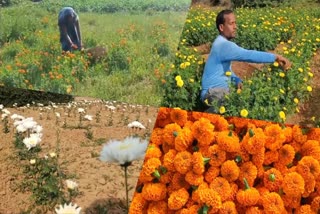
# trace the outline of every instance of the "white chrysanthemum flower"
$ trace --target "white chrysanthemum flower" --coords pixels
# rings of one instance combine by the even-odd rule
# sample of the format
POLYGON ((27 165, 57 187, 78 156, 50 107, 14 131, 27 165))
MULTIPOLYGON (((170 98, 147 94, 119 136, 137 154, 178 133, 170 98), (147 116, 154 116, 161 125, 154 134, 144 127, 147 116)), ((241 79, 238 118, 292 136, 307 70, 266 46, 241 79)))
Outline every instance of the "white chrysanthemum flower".
POLYGON ((41 139, 41 137, 37 134, 31 134, 30 137, 25 138, 23 141, 23 142, 26 146, 28 150, 29 150, 34 147, 35 147, 40 143, 41 139))
POLYGON ((2 109, 2 111, 3 113, 8 115, 11 114, 10 111, 9 111, 6 109, 2 109))
POLYGON ((114 106, 105 105, 107 106, 105 107, 112 111, 116 110, 116 107, 114 106))
POLYGON ((120 164, 124 164, 139 159, 143 158, 147 147, 148 145, 148 141, 144 140, 139 139, 141 138, 135 137, 131 137, 131 136, 126 138, 122 141, 114 140, 110 140, 103 148, 100 155, 100 159, 101 161, 110 162, 116 162, 120 164))
POLYGON ((140 122, 136 121, 134 121, 128 124, 129 129, 130 128, 136 128, 145 129, 145 125, 144 127, 140 122))
POLYGON ((91 121, 93 120, 93 117, 90 115, 86 115, 85 114, 84 119, 91 121))
POLYGON ((62 117, 61 116, 59 112, 55 112, 56 117, 58 118, 62 117))
POLYGON ((36 163, 36 159, 31 159, 30 162, 31 166, 32 165, 36 163))
POLYGON ((72 205, 72 203, 69 204, 59 205, 59 209, 55 208, 56 214, 80 214, 81 208, 82 207, 77 206, 77 204, 72 205))
POLYGON ((77 183, 73 181, 68 179, 67 181, 66 179, 66 184, 68 189, 73 190, 77 188, 78 186, 78 184, 77 183))
POLYGON ((56 153, 55 152, 51 152, 50 154, 49 152, 50 157, 54 158, 55 156, 56 158, 56 153))
POLYGON ((4 105, 2 104, 0 104, 0 110, 4 108, 4 105))
POLYGON ((3 113, 1 116, 2 120, 3 120, 8 117, 8 114, 3 113))
POLYGON ((32 117, 28 117, 30 118, 25 118, 23 121, 22 125, 27 129, 31 129, 30 130, 34 128, 37 124, 33 119, 32 117))
POLYGON ((84 113, 85 111, 85 109, 83 108, 78 108, 78 113, 84 113))
POLYGON ((16 120, 23 120, 26 118, 22 116, 17 114, 13 114, 12 116, 11 114, 11 119, 15 121, 16 120))
POLYGON ((35 125, 31 130, 34 132, 43 135, 41 133, 43 129, 44 128, 40 125, 35 125))

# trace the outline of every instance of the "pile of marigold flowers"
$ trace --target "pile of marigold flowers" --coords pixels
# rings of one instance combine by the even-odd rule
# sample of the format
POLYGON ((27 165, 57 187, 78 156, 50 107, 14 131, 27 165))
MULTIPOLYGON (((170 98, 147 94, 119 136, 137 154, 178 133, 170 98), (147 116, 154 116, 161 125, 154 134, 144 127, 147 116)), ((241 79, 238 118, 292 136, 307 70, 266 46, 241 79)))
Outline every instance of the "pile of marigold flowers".
POLYGON ((177 213, 181 214, 210 213, 228 214, 233 213, 273 213, 320 213, 320 144, 320 128, 303 128, 296 125, 287 125, 263 121, 232 117, 226 118, 219 115, 196 112, 188 112, 180 109, 160 108, 155 126, 152 134, 129 213, 177 213))

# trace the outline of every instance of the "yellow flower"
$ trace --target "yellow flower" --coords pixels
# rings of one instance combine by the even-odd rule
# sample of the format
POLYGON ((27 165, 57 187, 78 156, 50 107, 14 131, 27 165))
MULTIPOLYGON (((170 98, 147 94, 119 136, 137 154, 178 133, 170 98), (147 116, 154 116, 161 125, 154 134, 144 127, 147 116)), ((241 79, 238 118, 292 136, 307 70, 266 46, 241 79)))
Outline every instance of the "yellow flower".
POLYGON ((299 102, 298 98, 294 98, 294 103, 298 104, 299 102))
POLYGON ((208 99, 205 99, 204 102, 206 105, 209 105, 208 99))
POLYGON ((241 89, 237 89, 237 93, 240 94, 242 90, 241 89))
POLYGON ((311 92, 312 91, 312 87, 311 86, 307 86, 307 91, 311 92))
POLYGON ((303 69, 302 68, 298 68, 299 73, 300 72, 303 72, 303 69))
POLYGON ((203 64, 203 60, 201 60, 197 62, 199 63, 197 64, 202 65, 203 64))
POLYGON ((286 120, 286 116, 284 112, 282 111, 280 111, 279 114, 280 119, 285 120, 286 120))
POLYGON ((282 110, 287 111, 287 108, 285 107, 282 108, 284 109, 282 110))
POLYGON ((266 79, 269 81, 271 81, 271 78, 269 77, 266 79))
POLYGON ((227 76, 231 76, 232 72, 231 74, 231 71, 228 71, 224 74, 227 76))
POLYGON ((243 117, 247 117, 248 115, 248 111, 246 109, 242 109, 240 113, 241 116, 243 117))
POLYGON ((221 106, 219 110, 220 114, 224 114, 226 110, 224 106, 221 106))
POLYGON ((311 77, 313 77, 313 73, 312 72, 308 72, 308 75, 311 77))
POLYGON ((279 64, 278 62, 274 62, 273 64, 276 68, 277 66, 278 68, 279 64))
POLYGON ((181 69, 185 69, 186 68, 186 64, 185 63, 181 63, 180 66, 181 69))
POLYGON ((315 121, 315 116, 312 116, 311 119, 313 121, 315 121))
POLYGON ((280 93, 285 94, 285 91, 282 89, 280 89, 280 93))
POLYGON ((285 73, 284 72, 280 72, 279 75, 281 77, 285 77, 285 73))
POLYGON ((184 84, 183 80, 177 80, 177 86, 181 88, 184 84))
POLYGON ((189 81, 191 83, 195 82, 194 81, 194 79, 190 78, 189 81))
POLYGON ((175 78, 176 81, 182 80, 181 76, 179 75, 178 74, 175 78))
POLYGON ((172 68, 175 68, 175 65, 173 64, 172 63, 170 67, 172 68))
POLYGON ((35 159, 31 159, 30 162, 31 166, 32 165, 36 163, 36 160, 35 159))

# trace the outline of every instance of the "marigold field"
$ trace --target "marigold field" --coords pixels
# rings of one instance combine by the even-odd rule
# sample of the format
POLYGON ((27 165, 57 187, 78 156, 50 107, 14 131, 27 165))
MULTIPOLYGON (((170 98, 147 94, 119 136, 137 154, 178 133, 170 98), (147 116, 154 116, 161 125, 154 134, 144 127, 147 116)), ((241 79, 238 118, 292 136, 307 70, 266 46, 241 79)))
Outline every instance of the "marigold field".
POLYGON ((160 108, 154 129, 151 135, 149 144, 132 203, 130 207, 130 213, 254 213, 319 213, 320 209, 319 181, 320 169, 319 159, 320 145, 320 128, 303 128, 296 125, 292 125, 234 117, 225 118, 219 115, 196 112, 189 112, 180 109, 160 108))

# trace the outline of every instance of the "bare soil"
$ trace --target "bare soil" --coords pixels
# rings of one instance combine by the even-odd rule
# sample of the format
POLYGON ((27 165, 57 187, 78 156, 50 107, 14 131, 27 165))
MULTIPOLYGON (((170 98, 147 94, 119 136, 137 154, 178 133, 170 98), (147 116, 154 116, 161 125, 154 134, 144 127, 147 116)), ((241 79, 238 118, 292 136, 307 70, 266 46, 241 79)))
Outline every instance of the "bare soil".
MULTIPOLYGON (((68 175, 75 175, 74 179, 79 185, 80 194, 75 198, 74 202, 82 208, 83 213, 102 213, 101 207, 108 211, 103 213, 126 213, 125 188, 124 171, 118 164, 112 163, 106 163, 99 160, 99 156, 104 143, 111 139, 117 140, 121 140, 130 135, 137 135, 143 138, 149 136, 154 124, 157 114, 158 109, 154 107, 135 105, 131 105, 123 103, 110 103, 106 105, 117 107, 115 111, 109 110, 104 102, 87 98, 81 98, 76 101, 78 107, 72 109, 70 116, 66 115, 65 105, 58 105, 50 110, 44 110, 45 108, 36 107, 22 108, 7 108, 12 114, 16 113, 25 117, 33 117, 36 122, 43 127, 43 136, 40 144, 42 150, 40 155, 47 155, 51 152, 56 152, 59 146, 60 152, 58 153, 59 163, 66 163, 63 168, 68 175), (81 127, 85 127, 91 125, 93 139, 89 139, 86 134, 88 129, 83 128, 79 128, 79 114, 76 109, 80 107, 86 108, 86 114, 94 116, 92 121, 82 121, 81 127), (141 122, 147 129, 132 129, 127 127, 128 123, 137 120, 141 122), (55 112, 60 112, 61 118, 57 121, 55 112), (100 121, 97 121, 97 112, 100 112, 100 121), (66 126, 62 125, 66 121, 66 126)), ((21 191, 20 186, 24 176, 16 152, 13 142, 14 140, 14 132, 11 118, 9 118, 10 124, 10 132, 6 133, 2 132, 4 124, 0 121, 0 214, 16 214, 21 213, 32 206, 31 193, 21 191)), ((134 161, 132 165, 128 167, 129 198, 132 198, 143 160, 134 161)))

